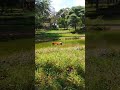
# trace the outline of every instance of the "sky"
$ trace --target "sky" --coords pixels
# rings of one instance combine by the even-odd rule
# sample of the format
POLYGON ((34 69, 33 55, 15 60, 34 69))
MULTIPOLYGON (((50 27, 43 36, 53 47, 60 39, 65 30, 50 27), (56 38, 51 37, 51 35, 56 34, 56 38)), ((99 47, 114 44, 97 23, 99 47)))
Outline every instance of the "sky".
POLYGON ((55 11, 58 11, 63 8, 69 7, 69 8, 73 6, 79 6, 77 5, 84 6, 85 6, 85 0, 51 0, 52 4, 51 2, 51 6, 55 8, 55 11))

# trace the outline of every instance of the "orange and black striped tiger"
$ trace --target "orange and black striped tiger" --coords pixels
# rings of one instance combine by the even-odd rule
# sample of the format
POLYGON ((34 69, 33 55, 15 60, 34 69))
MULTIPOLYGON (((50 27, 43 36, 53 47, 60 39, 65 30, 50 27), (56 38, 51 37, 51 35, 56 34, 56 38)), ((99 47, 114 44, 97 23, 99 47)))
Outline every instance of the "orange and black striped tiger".
POLYGON ((62 42, 52 42, 52 45, 62 45, 62 42))

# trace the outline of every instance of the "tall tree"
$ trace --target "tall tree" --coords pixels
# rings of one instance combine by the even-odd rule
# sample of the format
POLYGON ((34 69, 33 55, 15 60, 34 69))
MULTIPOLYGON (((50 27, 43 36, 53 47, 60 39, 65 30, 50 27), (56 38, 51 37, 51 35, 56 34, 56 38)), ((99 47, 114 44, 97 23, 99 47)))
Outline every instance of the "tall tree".
POLYGON ((69 8, 64 8, 60 10, 57 12, 58 19, 58 23, 62 26, 63 26, 64 29, 68 28, 67 20, 67 16, 69 12, 69 8))
POLYGON ((69 20, 68 21, 71 26, 74 27, 74 28, 76 32, 76 28, 80 18, 75 14, 71 14, 69 20))
POLYGON ((35 5, 35 11, 36 15, 35 13, 36 24, 37 26, 42 25, 43 25, 43 24, 46 20, 50 14, 50 0, 36 0, 35 5))
POLYGON ((78 26, 79 28, 84 25, 85 21, 84 18, 85 20, 85 8, 80 6, 75 6, 77 7, 72 7, 70 11, 69 10, 68 22, 73 28, 74 26, 75 32, 77 29, 78 26))

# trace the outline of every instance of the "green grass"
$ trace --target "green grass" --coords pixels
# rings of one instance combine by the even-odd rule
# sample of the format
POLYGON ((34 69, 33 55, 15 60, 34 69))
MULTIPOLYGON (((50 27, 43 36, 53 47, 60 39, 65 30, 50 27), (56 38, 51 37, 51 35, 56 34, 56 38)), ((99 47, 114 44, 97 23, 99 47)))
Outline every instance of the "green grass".
POLYGON ((0 90, 25 90, 23 89, 28 90, 34 90, 32 89, 34 84, 34 83, 33 79, 34 81, 34 53, 31 51, 24 51, 22 50, 18 52, 11 53, 11 55, 1 56, 0 59, 0 90))
POLYGON ((120 41, 120 32, 118 31, 103 31, 99 32, 91 32, 86 34, 86 38, 87 44, 86 44, 88 48, 87 47, 86 54, 86 86, 87 86, 86 89, 91 90, 110 90, 108 89, 115 90, 119 90, 120 80, 120 75, 119 77, 120 70, 119 65, 120 67, 119 55, 120 57, 120 50, 119 48, 120 44, 119 39, 120 41))
MULTIPOLYGON (((35 73, 35 82, 37 87, 41 90, 64 90, 62 89, 69 90, 69 89, 76 90, 83 90, 85 87, 85 50, 84 46, 85 42, 84 39, 78 39, 72 40, 74 39, 67 40, 61 39, 63 40, 56 40, 63 42, 63 45, 59 46, 61 45, 55 46, 51 45, 52 41, 46 42, 40 42, 35 43, 35 50, 36 48, 35 55, 35 64, 36 68, 35 73)), ((34 82, 34 53, 30 50, 34 49, 34 40, 32 39, 17 39, 15 40, 11 40, 7 42, 0 42, 0 47, 2 47, 0 50, 0 90, 19 90, 17 89, 24 90, 33 90, 32 86, 34 82)), ((69 32, 65 32, 66 35, 70 35, 70 38, 76 35, 81 36, 77 34, 72 34, 69 32)), ((51 34, 55 34, 60 35, 61 30, 59 33, 52 31, 51 34)), ((58 38, 67 38, 63 34, 58 38)), ((50 37, 51 36, 47 37, 50 38, 50 37)))
POLYGON ((4 40, 4 42, 0 42, 0 48, 1 46, 0 51, 0 90, 17 90, 19 89, 22 90, 24 89, 29 90, 27 89, 32 90, 32 85, 34 81, 33 82, 34 78, 34 54, 32 50, 33 48, 34 50, 34 39, 18 39, 14 40, 9 40, 5 42, 4 40))
MULTIPOLYGON (((36 34, 39 34, 44 32, 45 33, 51 34, 50 33, 54 34, 52 33, 57 34, 68 34, 75 35, 69 32, 75 31, 73 30, 75 29, 63 30, 62 29, 56 30, 51 30, 47 31, 39 29, 37 31, 36 29, 36 34)), ((85 35, 83 34, 78 34, 81 35, 85 35)), ((78 35, 77 33, 76 35, 78 35)))
POLYGON ((71 40, 69 39, 73 40, 76 39, 80 39, 80 38, 85 36, 85 34, 84 33, 80 34, 75 33, 77 34, 73 34, 70 32, 74 30, 53 30, 47 31, 41 30, 37 30, 36 33, 36 42, 40 42, 38 41, 42 42, 46 41, 49 42, 47 41, 60 40, 69 40, 67 39, 71 40))
POLYGON ((90 32, 86 33, 87 46, 91 47, 92 48, 93 47, 94 49, 97 45, 98 48, 98 46, 102 48, 104 47, 105 48, 114 48, 115 45, 115 49, 117 45, 118 47, 120 44, 119 39, 120 41, 120 37, 118 36, 120 36, 120 32, 118 31, 111 30, 113 31, 108 31, 94 32, 90 32))
POLYGON ((66 47, 79 45, 80 46, 84 46, 85 44, 85 40, 61 40, 59 41, 63 43, 63 45, 61 46, 53 46, 52 43, 54 41, 40 43, 36 43, 35 45, 36 49, 44 48, 49 47, 53 48, 51 47, 55 48, 53 47, 58 47, 62 48, 66 47))
POLYGON ((86 62, 86 84, 87 88, 85 89, 94 90, 106 90, 114 88, 112 89, 115 90, 119 90, 120 78, 119 74, 120 72, 120 67, 119 69, 120 64, 119 57, 119 52, 120 54, 119 50, 117 50, 110 48, 102 48, 100 49, 101 48, 97 49, 87 50, 86 53, 87 57, 86 62))
MULTIPOLYGON (((37 38, 39 39, 47 38, 54 38, 58 37, 58 40, 55 41, 59 41, 63 43, 63 45, 52 45, 53 40, 46 42, 37 42, 35 45, 35 59, 36 67, 35 74, 36 88, 38 88, 38 90, 84 90, 85 88, 85 51, 84 44, 85 46, 85 41, 84 39, 76 38, 78 39, 73 39, 73 37, 77 37, 84 36, 84 34, 73 34, 68 30, 62 30, 54 31, 56 30, 52 30, 44 33, 44 34, 41 38, 37 38)), ((36 34, 38 34, 40 33, 42 32, 40 32, 36 34)))
POLYGON ((4 42, 0 42, 0 48, 1 46, 0 51, 0 90, 19 90, 17 89, 22 90, 33 90, 32 87, 34 86, 32 86, 34 82, 33 79, 34 81, 34 52, 32 51, 34 48, 34 39, 18 39, 14 40, 9 40, 5 42, 4 40, 4 42))
POLYGON ((16 53, 20 51, 26 51, 30 50, 34 48, 34 39, 17 39, 15 40, 9 40, 5 42, 0 42, 0 48, 1 46, 0 51, 0 56, 9 55, 16 53))
POLYGON ((79 45, 73 47, 73 46, 61 48, 59 46, 53 47, 44 48, 38 49, 36 51, 36 61, 35 59, 36 65, 36 70, 35 75, 36 85, 39 89, 44 90, 61 90, 65 89, 66 90, 70 89, 75 90, 83 90, 85 88, 85 84, 84 80, 85 76, 84 73, 85 75, 85 51, 84 47, 79 47, 79 45))
POLYGON ((64 33, 62 34, 66 33, 69 33, 70 31, 74 31, 72 30, 53 30, 46 32, 49 33, 62 33, 60 34, 64 33))
MULTIPOLYGON (((67 30, 65 30, 61 28, 57 30, 55 30, 51 29, 53 30, 48 30, 47 33, 70 33, 68 32, 73 31, 75 30, 71 28, 67 30)), ((45 32, 47 31, 43 29, 38 29, 37 28, 36 33, 45 32)))

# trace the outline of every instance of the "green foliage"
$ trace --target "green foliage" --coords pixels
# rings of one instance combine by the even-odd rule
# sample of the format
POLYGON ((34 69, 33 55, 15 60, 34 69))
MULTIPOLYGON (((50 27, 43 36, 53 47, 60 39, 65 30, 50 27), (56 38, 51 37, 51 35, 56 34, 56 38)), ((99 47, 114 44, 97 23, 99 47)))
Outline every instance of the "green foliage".
POLYGON ((84 7, 78 6, 75 7, 73 7, 71 8, 67 17, 68 20, 67 21, 69 25, 75 28, 75 32, 79 32, 81 27, 86 23, 84 21, 85 17, 84 19, 85 15, 84 17, 85 11, 84 7))
POLYGON ((57 12, 57 16, 58 18, 57 21, 58 19, 58 24, 60 28, 68 29, 67 17, 69 10, 69 8, 64 8, 60 10, 57 12))
POLYGON ((86 30, 82 30, 85 28, 81 28, 84 26, 85 22, 85 8, 81 6, 77 6, 70 8, 66 8, 60 9, 55 15, 54 12, 55 14, 54 10, 52 13, 52 9, 50 12, 50 1, 48 0, 40 0, 42 1, 37 0, 36 3, 36 14, 35 16, 36 20, 35 18, 36 24, 36 28, 53 29, 57 29, 58 31, 58 28, 64 28, 65 30, 71 28, 71 27, 75 29, 74 33, 75 32, 80 33, 81 31, 85 31, 86 30))
POLYGON ((75 14, 71 14, 69 17, 68 22, 71 26, 75 28, 75 31, 80 18, 75 14))
POLYGON ((50 24, 47 26, 49 27, 53 29, 58 28, 58 26, 61 28, 68 29, 70 26, 75 28, 75 31, 77 31, 77 26, 80 31, 80 27, 84 25, 85 21, 84 23, 84 15, 85 11, 84 7, 80 6, 78 6, 70 8, 65 8, 61 9, 55 14, 54 14, 55 12, 51 10, 50 9, 50 0, 37 0, 35 4, 36 4, 35 11, 36 9, 36 16, 35 14, 36 22, 36 28, 42 28, 42 26, 44 27, 46 26, 45 23, 46 23, 50 24))
POLYGON ((84 15, 85 11, 84 7, 78 6, 74 7, 73 7, 70 9, 66 8, 62 9, 61 10, 57 12, 58 17, 59 15, 58 22, 59 26, 63 28, 67 28, 68 30, 68 26, 71 26, 75 28, 75 31, 77 31, 77 27, 79 27, 78 29, 80 30, 80 27, 83 26, 85 22, 84 23, 85 19, 84 21, 84 15))
POLYGON ((35 5, 35 22, 36 28, 41 28, 43 26, 45 25, 43 25, 47 17, 47 20, 49 15, 50 15, 50 0, 36 0, 35 5))
POLYGON ((64 26, 64 19, 63 18, 59 18, 58 20, 59 28, 63 28, 64 26))

